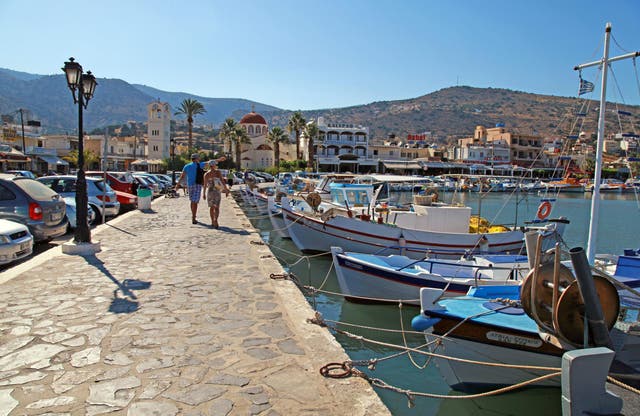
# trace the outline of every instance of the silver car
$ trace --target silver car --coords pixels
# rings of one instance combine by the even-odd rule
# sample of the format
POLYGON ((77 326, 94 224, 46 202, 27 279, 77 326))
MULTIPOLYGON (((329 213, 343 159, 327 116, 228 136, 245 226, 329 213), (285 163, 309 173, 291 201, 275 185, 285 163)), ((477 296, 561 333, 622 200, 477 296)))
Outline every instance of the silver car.
MULTIPOLYGON (((75 229, 77 225, 77 214, 76 206, 75 197, 63 197, 66 204, 66 214, 69 221, 69 229, 75 229)), ((89 204, 87 207, 87 223, 92 224, 95 220, 95 213, 89 204)))
MULTIPOLYGON (((120 204, 114 191, 106 184, 102 178, 90 177, 86 177, 88 203, 95 213, 95 222, 100 223, 103 217, 113 217, 119 214, 120 208, 120 204)), ((47 176, 36 179, 64 197, 75 197, 77 177, 74 175, 60 175, 56 176, 47 176)))
POLYGON ((3 265, 22 259, 31 255, 33 248, 33 237, 29 232, 28 228, 24 225, 10 220, 0 219, 0 264, 3 265))
POLYGON ((24 177, 7 174, 0 174, 0 218, 18 222, 28 227, 36 242, 50 240, 66 233, 68 222, 66 215, 66 206, 59 194, 35 180, 24 177))

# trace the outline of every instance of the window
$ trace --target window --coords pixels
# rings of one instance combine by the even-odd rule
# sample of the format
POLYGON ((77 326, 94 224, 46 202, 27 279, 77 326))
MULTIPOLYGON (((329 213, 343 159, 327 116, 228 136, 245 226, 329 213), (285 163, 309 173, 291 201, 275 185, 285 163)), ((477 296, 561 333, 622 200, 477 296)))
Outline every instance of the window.
POLYGON ((16 198, 14 193, 8 189, 4 186, 0 185, 0 200, 13 200, 16 198))

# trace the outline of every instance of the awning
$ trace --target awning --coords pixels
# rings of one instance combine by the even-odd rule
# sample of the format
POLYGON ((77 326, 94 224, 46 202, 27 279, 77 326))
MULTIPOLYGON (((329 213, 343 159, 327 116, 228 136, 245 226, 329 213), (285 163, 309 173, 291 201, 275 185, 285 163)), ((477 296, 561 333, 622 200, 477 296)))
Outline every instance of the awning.
POLYGON ((383 162, 384 167, 388 169, 407 169, 422 170, 422 166, 421 165, 417 163, 407 162, 383 162))
POLYGON ((42 160, 52 165, 62 165, 67 166, 70 164, 69 163, 61 159, 56 156, 46 155, 38 155, 37 157, 42 160))

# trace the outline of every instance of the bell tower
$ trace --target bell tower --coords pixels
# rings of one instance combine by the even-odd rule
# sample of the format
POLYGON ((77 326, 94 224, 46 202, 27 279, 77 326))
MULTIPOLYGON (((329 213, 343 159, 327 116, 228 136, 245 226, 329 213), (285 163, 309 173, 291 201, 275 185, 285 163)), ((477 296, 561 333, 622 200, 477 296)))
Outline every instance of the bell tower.
POLYGON ((170 105, 157 100, 147 105, 148 115, 148 129, 147 133, 148 143, 148 160, 162 160, 170 157, 170 133, 171 111, 170 105))

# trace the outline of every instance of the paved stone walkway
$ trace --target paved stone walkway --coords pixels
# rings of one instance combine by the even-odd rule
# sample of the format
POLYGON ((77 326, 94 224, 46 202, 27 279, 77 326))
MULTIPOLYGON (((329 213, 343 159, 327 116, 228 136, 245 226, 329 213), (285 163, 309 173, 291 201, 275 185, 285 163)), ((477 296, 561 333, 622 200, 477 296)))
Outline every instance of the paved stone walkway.
POLYGON ((57 248, 0 275, 0 415, 255 415, 379 415, 390 414, 371 387, 363 379, 325 379, 317 372, 322 365, 347 359, 341 347, 326 330, 304 322, 314 314, 292 282, 269 279, 269 274, 283 271, 267 247, 251 243, 261 240, 233 199, 223 199, 219 230, 208 227, 208 208, 201 202, 198 217, 204 224, 191 225, 187 197, 154 200, 151 212, 132 211, 93 231, 92 239, 101 243, 102 252, 86 257, 65 255, 57 248))

